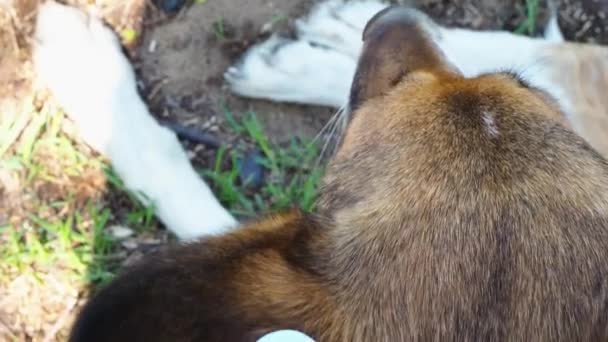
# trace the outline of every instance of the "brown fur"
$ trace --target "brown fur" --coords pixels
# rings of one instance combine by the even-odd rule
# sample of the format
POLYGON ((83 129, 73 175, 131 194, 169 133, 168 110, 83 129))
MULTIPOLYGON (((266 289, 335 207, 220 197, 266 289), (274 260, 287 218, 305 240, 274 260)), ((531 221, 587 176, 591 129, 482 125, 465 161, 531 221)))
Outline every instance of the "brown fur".
POLYGON ((213 237, 154 256, 126 271, 87 304, 73 330, 72 341, 252 341, 271 330, 299 329, 320 341, 445 341, 484 340, 559 341, 606 340, 608 336, 608 164, 597 152, 562 123, 564 118, 552 99, 507 74, 488 75, 465 80, 453 66, 447 64, 432 40, 433 25, 411 9, 393 8, 378 14, 366 28, 364 49, 351 95, 351 120, 342 143, 325 176, 316 215, 291 212, 254 223, 222 237, 213 237))

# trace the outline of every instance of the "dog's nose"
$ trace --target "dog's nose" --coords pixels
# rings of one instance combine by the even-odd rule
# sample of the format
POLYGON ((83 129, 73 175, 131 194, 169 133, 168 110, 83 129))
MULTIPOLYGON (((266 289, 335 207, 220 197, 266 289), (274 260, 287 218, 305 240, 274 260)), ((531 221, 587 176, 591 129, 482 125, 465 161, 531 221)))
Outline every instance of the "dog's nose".
POLYGON ((381 32, 399 27, 401 28, 411 26, 422 25, 426 29, 436 29, 436 25, 432 21, 427 15, 413 8, 401 6, 389 6, 376 14, 369 20, 363 32, 363 40, 366 41, 371 36, 380 31, 381 32))
POLYGON ((410 73, 423 70, 442 77, 461 77, 460 71, 449 63, 436 43, 440 36, 440 28, 425 14, 415 9, 401 6, 391 6, 377 13, 366 25, 363 35, 364 44, 351 89, 350 102, 350 109, 355 111, 361 103, 375 97, 385 94, 393 88, 410 73))

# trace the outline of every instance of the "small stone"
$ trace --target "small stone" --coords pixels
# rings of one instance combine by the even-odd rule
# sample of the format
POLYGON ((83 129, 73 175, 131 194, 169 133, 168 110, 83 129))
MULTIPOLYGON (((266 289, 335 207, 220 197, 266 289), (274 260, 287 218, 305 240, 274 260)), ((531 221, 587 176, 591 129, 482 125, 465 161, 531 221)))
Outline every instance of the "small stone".
POLYGON ((135 250, 138 246, 138 244, 136 240, 134 239, 127 239, 121 242, 122 247, 128 250, 135 250))
POLYGON ((266 33, 271 32, 271 31, 273 27, 273 23, 270 21, 263 24, 261 29, 260 32, 262 33, 266 33))
POLYGON ((133 235, 134 231, 133 230, 129 228, 124 226, 115 225, 107 228, 113 238, 121 240, 125 239, 133 235))
POLYGON ((262 153, 257 149, 248 153, 241 159, 237 161, 238 163, 239 178, 242 184, 245 184, 254 188, 257 188, 261 186, 264 180, 264 167, 257 161, 262 157, 262 153))
POLYGON ((134 264, 141 259, 144 255, 143 253, 139 251, 136 251, 133 253, 123 261, 122 265, 123 267, 128 266, 130 266, 134 264))
POLYGON ((149 45, 148 50, 150 53, 154 53, 156 50, 157 45, 157 41, 156 40, 152 40, 149 45))
POLYGON ((168 13, 175 13, 179 11, 185 4, 186 0, 156 0, 155 3, 159 8, 168 13))

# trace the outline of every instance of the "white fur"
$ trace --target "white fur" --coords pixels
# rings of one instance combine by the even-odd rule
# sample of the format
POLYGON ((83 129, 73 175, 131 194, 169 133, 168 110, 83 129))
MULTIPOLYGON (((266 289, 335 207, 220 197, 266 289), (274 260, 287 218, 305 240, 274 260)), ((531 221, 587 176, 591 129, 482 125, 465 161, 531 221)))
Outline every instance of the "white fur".
POLYGON ((265 335, 256 342, 315 342, 311 338, 299 332, 291 330, 280 330, 282 331, 278 331, 265 335))
POLYGON ((98 151, 107 156, 128 189, 137 194, 144 203, 153 205, 158 216, 167 227, 181 239, 192 239, 210 234, 222 233, 236 224, 234 218, 221 206, 208 187, 192 168, 184 151, 173 133, 160 125, 152 118, 137 92, 134 74, 129 62, 121 52, 120 45, 115 35, 96 18, 90 18, 78 10, 51 2, 40 7, 36 31, 35 61, 39 75, 49 87, 59 102, 78 126, 85 141, 98 151))
POLYGON ((571 104, 567 95, 562 87, 554 82, 552 75, 555 71, 548 68, 546 61, 548 48, 556 43, 539 38, 531 38, 502 31, 475 31, 463 29, 453 29, 441 28, 441 37, 437 43, 451 62, 455 65, 468 77, 473 77, 485 73, 508 70, 518 72, 520 76, 532 85, 546 91, 554 97, 568 116, 572 119, 571 104))
POLYGON ((384 3, 373 1, 359 1, 345 2, 338 0, 330 0, 319 4, 313 9, 308 17, 296 21, 296 30, 299 40, 311 42, 320 45, 326 46, 340 53, 348 56, 356 60, 362 47, 362 41, 361 36, 366 24, 372 17, 375 14, 386 7, 384 3))
POLYGON ((484 73, 505 70, 525 71, 525 69, 533 65, 538 57, 538 49, 547 44, 545 41, 512 34, 508 32, 496 31, 475 31, 463 29, 450 29, 442 28, 438 44, 449 60, 459 68, 465 76, 472 77, 484 73))
POLYGON ((548 24, 545 30, 544 35, 545 40, 556 43, 560 43, 566 41, 559 27, 557 15, 553 15, 550 19, 548 24))
POLYGON ((559 10, 557 0, 547 0, 548 5, 550 13, 550 18, 545 29, 544 34, 545 40, 556 43, 561 43, 565 41, 563 34, 560 29, 558 20, 559 14, 559 10))
POLYGON ((296 20, 296 40, 283 39, 275 36, 248 51, 240 63, 228 69, 225 77, 233 92, 244 97, 269 99, 274 101, 342 107, 347 101, 351 82, 355 72, 357 60, 362 46, 361 36, 367 21, 376 13, 387 6, 377 1, 354 1, 346 3, 340 0, 331 0, 320 3, 314 7, 309 16, 296 20))
POLYGON ((305 41, 290 41, 275 36, 252 49, 241 65, 229 68, 225 75, 226 80, 231 84, 231 89, 234 93, 247 97, 267 99, 275 101, 332 106, 338 106, 346 102, 350 87, 350 79, 354 74, 356 65, 354 59, 333 50, 322 47, 316 47, 305 41))
POLYGON ((499 133, 498 127, 497 125, 493 114, 489 112, 487 112, 483 114, 482 119, 485 130, 488 135, 494 138, 498 137, 499 133))
MULTIPOLYGON (((355 71, 356 60, 360 54, 362 31, 367 21, 387 5, 379 1, 369 0, 344 2, 339 0, 328 0, 317 5, 308 17, 297 21, 297 39, 280 45, 274 44, 272 49, 263 49, 259 46, 251 49, 239 64, 231 68, 227 74, 227 81, 234 92, 243 96, 268 99, 276 101, 293 102, 340 107, 348 97, 349 87, 355 71), (315 44, 323 46, 324 53, 317 53, 315 44), (290 48, 299 45, 304 47, 297 49, 290 48), (258 61, 274 61, 265 64, 258 61)), ((544 89, 557 98, 565 109, 569 108, 568 100, 562 90, 551 81, 550 70, 546 69, 543 62, 545 48, 554 42, 563 40, 557 24, 557 20, 554 16, 547 27, 547 39, 535 39, 500 31, 480 32, 471 30, 440 28, 436 42, 448 59, 468 77, 490 72, 509 70, 518 72, 533 85, 544 89)))

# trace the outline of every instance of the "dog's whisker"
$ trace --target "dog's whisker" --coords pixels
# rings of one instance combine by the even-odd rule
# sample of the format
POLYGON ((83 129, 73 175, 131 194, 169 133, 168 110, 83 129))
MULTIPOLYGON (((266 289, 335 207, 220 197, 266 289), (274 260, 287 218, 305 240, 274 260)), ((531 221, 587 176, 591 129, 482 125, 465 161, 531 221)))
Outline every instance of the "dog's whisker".
POLYGON ((328 129, 340 116, 340 114, 343 109, 343 107, 341 107, 334 113, 328 121, 314 138, 313 137, 312 143, 316 143, 318 140, 328 129))
POLYGON ((317 167, 322 162, 328 154, 325 153, 329 151, 330 145, 334 145, 331 148, 332 154, 338 144, 335 142, 336 134, 341 135, 343 131, 343 123, 346 111, 346 107, 342 106, 336 113, 333 120, 331 120, 331 124, 329 129, 329 133, 326 139, 317 161, 317 167))

